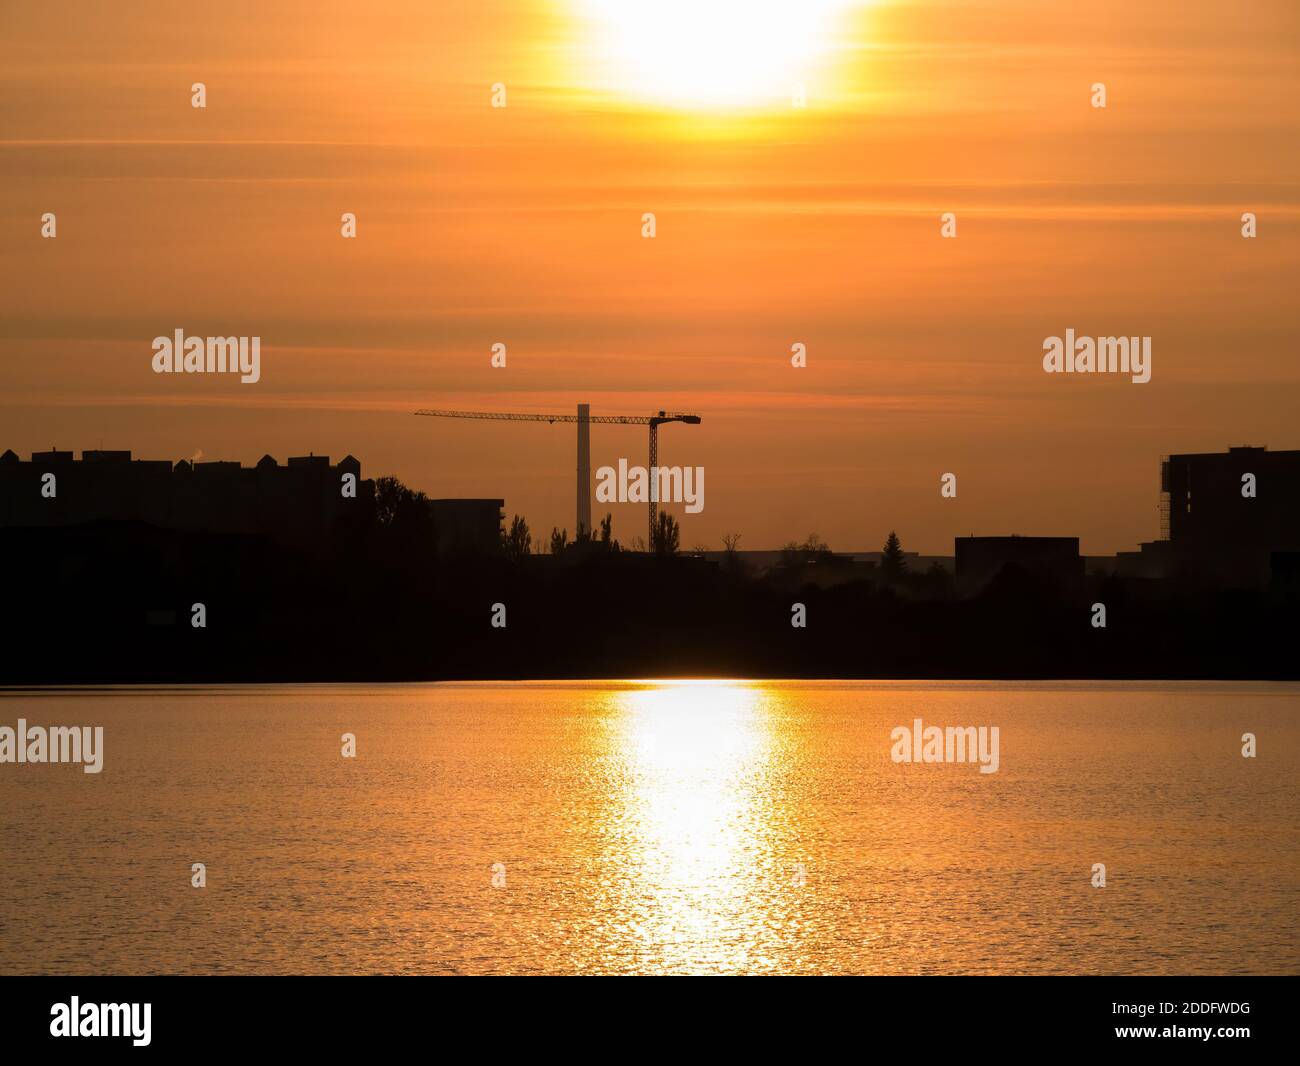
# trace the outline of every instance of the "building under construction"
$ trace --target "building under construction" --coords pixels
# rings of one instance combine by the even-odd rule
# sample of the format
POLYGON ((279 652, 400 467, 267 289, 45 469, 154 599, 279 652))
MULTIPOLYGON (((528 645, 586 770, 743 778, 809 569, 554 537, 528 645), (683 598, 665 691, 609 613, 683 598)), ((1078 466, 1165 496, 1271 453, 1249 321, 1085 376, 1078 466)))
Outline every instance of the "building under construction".
POLYGON ((1260 585, 1269 582, 1278 556, 1300 551, 1300 450, 1269 452, 1266 447, 1231 447, 1225 452, 1169 455, 1161 464, 1161 539, 1141 545, 1138 552, 1118 553, 1118 572, 1132 576, 1153 577, 1188 576, 1219 584, 1260 585))

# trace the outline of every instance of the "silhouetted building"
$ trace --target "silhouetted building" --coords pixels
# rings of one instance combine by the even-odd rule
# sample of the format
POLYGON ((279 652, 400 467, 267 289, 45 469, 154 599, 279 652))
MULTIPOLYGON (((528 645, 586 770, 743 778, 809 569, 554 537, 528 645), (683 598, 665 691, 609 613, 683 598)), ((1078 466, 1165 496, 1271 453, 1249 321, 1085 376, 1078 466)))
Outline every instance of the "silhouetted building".
POLYGON ((235 462, 181 462, 132 460, 130 451, 84 451, 79 462, 70 451, 34 452, 30 462, 23 462, 12 450, 0 455, 0 525, 12 527, 66 526, 96 521, 139 521, 166 528, 266 535, 280 542, 308 548, 321 547, 340 521, 358 520, 373 498, 374 482, 360 480, 360 463, 350 455, 334 465, 324 456, 292 457, 284 467, 268 455, 251 468, 235 462))
POLYGON ((1079 553, 1079 539, 1075 537, 1024 537, 1015 535, 1000 537, 960 537, 955 539, 956 582, 959 593, 967 595, 980 591, 1009 566, 1018 568, 1036 579, 1061 591, 1072 592, 1081 586, 1084 573, 1084 562, 1079 553))
POLYGON ((441 558, 490 555, 501 552, 504 516, 504 499, 453 498, 428 500, 428 506, 433 525, 437 555, 441 558))
POLYGON ((1172 454, 1161 463, 1161 540, 1141 544, 1138 552, 1118 553, 1119 571, 1125 575, 1156 578, 1179 576, 1216 584, 1262 586, 1271 579, 1273 554, 1300 550, 1300 451, 1269 452, 1265 447, 1234 447, 1223 453, 1172 454))
POLYGON ((1168 541, 1208 552, 1244 547, 1272 550, 1294 550, 1300 547, 1300 451, 1268 452, 1265 447, 1232 447, 1225 453, 1171 455, 1162 464, 1162 509, 1168 515, 1168 541))

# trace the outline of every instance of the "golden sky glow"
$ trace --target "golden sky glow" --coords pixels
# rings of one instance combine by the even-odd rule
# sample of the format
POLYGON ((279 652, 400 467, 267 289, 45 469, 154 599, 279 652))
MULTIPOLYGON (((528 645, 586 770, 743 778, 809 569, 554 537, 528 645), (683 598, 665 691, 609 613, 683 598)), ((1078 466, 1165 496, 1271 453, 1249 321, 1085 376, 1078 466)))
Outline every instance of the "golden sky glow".
POLYGON ((625 0, 574 0, 577 16, 585 24, 587 61, 592 89, 616 93, 636 101, 684 109, 790 107, 795 98, 806 95, 810 81, 826 85, 825 71, 834 57, 836 38, 846 30, 843 15, 853 6, 843 0, 718 0, 709 4, 691 0, 663 0, 657 3, 630 3, 625 0))
MULTIPOLYGON (((949 553, 955 533, 1081 535, 1085 552, 1114 552, 1156 535, 1159 456, 1247 443, 1293 448, 1300 232, 1300 11, 1291 0, 889 2, 870 4, 657 4, 658 23, 585 1, 176 5, 152 0, 128 6, 23 0, 0 10, 0 449, 128 447, 147 457, 258 459, 262 454, 355 453, 367 474, 393 473, 434 495, 502 496, 538 530, 573 525, 572 428, 445 422, 410 417, 416 407, 643 413, 663 407, 703 414, 703 425, 664 430, 662 460, 707 468, 706 510, 682 519, 686 547, 740 531, 743 547, 774 547, 817 530, 835 549, 876 549, 893 527, 909 549, 949 553), (174 331, 262 336, 263 372, 258 385, 152 375, 150 338, 174 331), (1154 371, 1150 385, 1043 375, 1041 342, 1072 327, 1082 335, 1152 335, 1154 371), (958 473, 958 499, 940 500, 939 475, 958 473), (939 239, 943 211, 959 215, 959 239, 939 239), (1240 238, 1241 212, 1258 212, 1259 238, 1240 238), (341 212, 357 212, 358 239, 339 238, 341 212), (44 211, 58 213, 58 239, 39 238, 44 211), (1090 107, 1089 86, 1107 83, 1109 108, 1090 107), (508 344, 508 369, 489 368, 494 342, 508 344), (807 107, 790 106, 791 82, 803 74, 807 107), (190 108, 192 82, 208 85, 208 108, 190 108), (667 59, 680 18, 696 31, 667 59), (808 369, 789 367, 793 343, 807 345, 808 369), (654 241, 639 236, 645 211, 659 221, 654 241), (495 83, 507 86, 508 107, 489 106, 495 83)), ((645 461, 642 433, 598 426, 591 439, 595 464, 645 461)), ((614 507, 615 535, 641 533, 640 508, 614 507)))

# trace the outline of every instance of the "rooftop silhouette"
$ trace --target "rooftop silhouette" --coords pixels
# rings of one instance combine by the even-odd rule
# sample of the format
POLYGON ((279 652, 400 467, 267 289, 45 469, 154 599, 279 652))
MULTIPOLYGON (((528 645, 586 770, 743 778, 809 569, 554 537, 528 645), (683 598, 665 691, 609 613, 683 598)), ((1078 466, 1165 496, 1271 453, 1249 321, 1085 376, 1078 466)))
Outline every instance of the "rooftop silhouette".
POLYGON ((501 498, 431 500, 388 476, 363 481, 358 459, 310 455, 255 463, 135 460, 129 451, 50 451, 22 460, 10 450, 0 457, 0 554, 8 562, 11 592, 0 612, 4 683, 28 683, 727 675, 813 677, 1291 677, 1298 671, 1289 640, 1300 591, 1296 493, 1300 453, 1253 449, 1170 457, 1163 465, 1169 536, 1109 559, 1082 559, 1074 537, 964 536, 955 539, 954 560, 910 554, 893 536, 882 552, 835 552, 816 535, 775 552, 682 550, 673 517, 662 510, 653 551, 628 551, 606 516, 597 535, 533 534, 521 515, 508 523, 501 498), (1107 605, 1107 628, 1090 628, 1088 611, 1098 602, 1107 605), (191 611, 201 602, 206 624, 191 628, 191 611), (489 621, 499 605, 510 619, 498 629, 489 621), (794 604, 801 605, 807 626, 791 626, 794 604))
POLYGON ((326 455, 291 456, 283 466, 269 454, 250 467, 227 461, 133 459, 130 451, 85 450, 78 461, 72 451, 49 450, 35 453, 25 462, 9 449, 0 456, 0 526, 60 527, 98 521, 141 522, 169 529, 264 535, 278 541, 304 547, 316 544, 337 524, 373 502, 374 482, 361 480, 361 463, 350 455, 333 465, 326 455))

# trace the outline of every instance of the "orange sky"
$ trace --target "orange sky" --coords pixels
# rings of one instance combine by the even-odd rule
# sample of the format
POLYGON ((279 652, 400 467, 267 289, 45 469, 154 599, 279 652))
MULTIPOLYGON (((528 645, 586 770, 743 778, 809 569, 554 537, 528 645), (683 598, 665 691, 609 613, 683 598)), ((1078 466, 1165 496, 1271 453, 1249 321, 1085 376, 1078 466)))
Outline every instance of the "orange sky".
MULTIPOLYGON (((831 3, 821 50, 802 66, 808 106, 793 109, 784 71, 755 106, 693 108, 690 91, 703 77, 632 32, 644 69, 631 70, 589 1, 101 4, 9 1, 0 15, 0 449, 127 447, 143 457, 239 459, 351 451, 369 476, 392 472, 432 495, 501 496, 538 531, 573 524, 573 427, 417 420, 416 407, 603 413, 699 412, 704 424, 662 431, 661 461, 706 467, 706 508, 682 519, 682 544, 718 546, 726 531, 759 549, 817 532, 836 549, 875 550, 894 527, 909 549, 950 554, 955 533, 1080 535, 1086 553, 1122 551, 1156 535, 1159 456, 1245 443, 1300 448, 1296 412, 1300 198, 1300 8, 1293 0, 831 3), (261 382, 153 374, 151 339, 174 330, 262 337, 261 382), (1152 336, 1153 381, 1043 374, 1042 340, 1065 332, 1152 336), (1241 239, 1241 212, 1259 214, 1259 238, 1241 239), (358 214, 358 239, 339 237, 341 212, 358 214), (958 239, 940 239, 939 215, 957 213, 958 239), (939 477, 957 473, 958 499, 940 499, 939 477), (508 345, 508 369, 488 366, 492 343, 508 345), (58 214, 58 238, 40 238, 43 212, 58 214), (193 81, 207 84, 207 109, 189 106, 193 81), (1108 108, 1090 107, 1090 85, 1107 84, 1108 108), (808 368, 790 367, 792 343, 807 345, 808 368), (658 236, 641 239, 644 211, 657 214, 658 236), (507 108, 489 106, 495 82, 507 85, 507 108)), ((593 463, 645 462, 643 429, 595 427, 593 463)), ((711 85, 745 74, 742 25, 704 73, 711 85)), ((615 535, 644 535, 643 507, 615 506, 615 535)))

